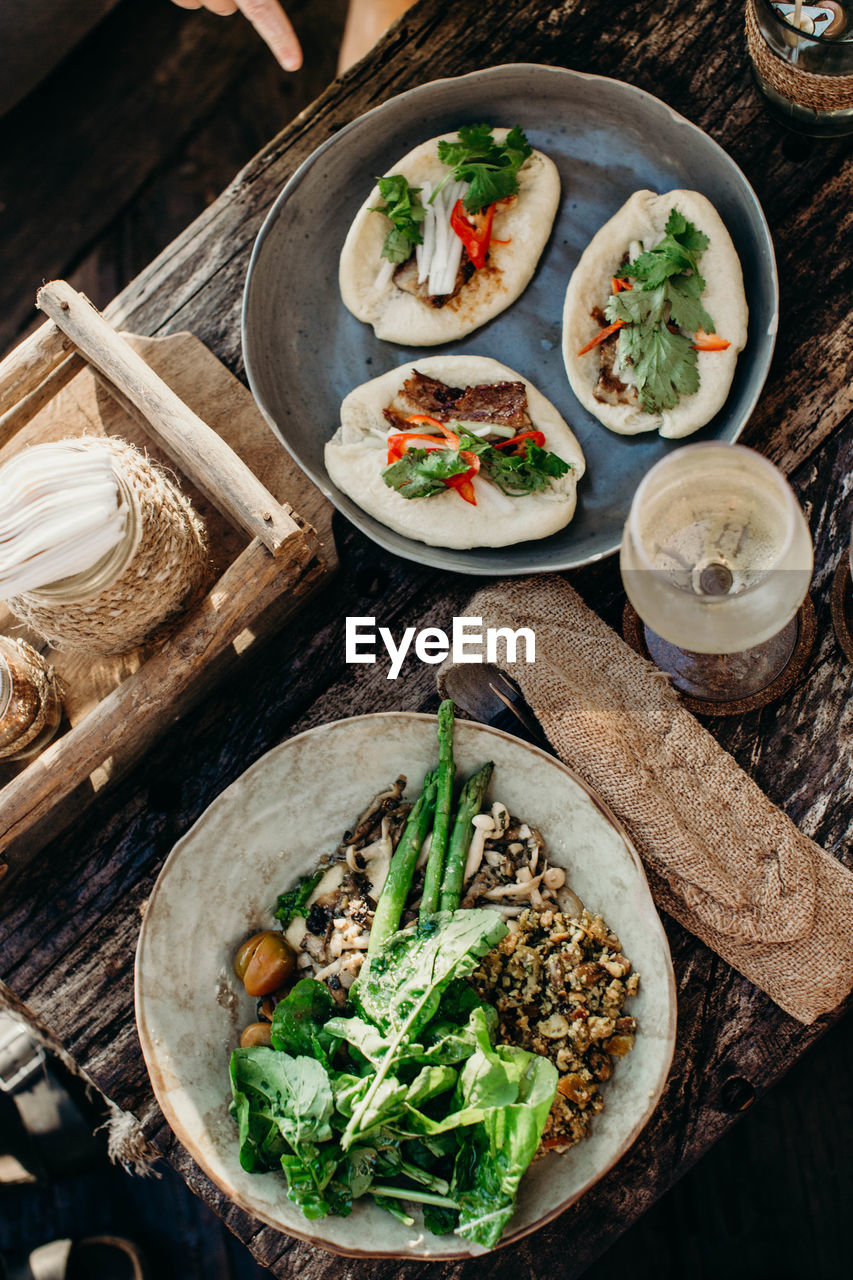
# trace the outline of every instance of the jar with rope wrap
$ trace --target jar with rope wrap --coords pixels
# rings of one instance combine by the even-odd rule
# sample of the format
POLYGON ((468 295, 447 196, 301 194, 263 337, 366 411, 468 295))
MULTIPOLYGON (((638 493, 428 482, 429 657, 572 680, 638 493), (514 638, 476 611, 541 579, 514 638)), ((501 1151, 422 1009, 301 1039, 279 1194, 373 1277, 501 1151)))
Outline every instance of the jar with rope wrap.
POLYGON ((816 0, 812 3, 797 0, 746 0, 746 26, 748 50, 757 83, 765 97, 770 112, 786 126, 801 133, 817 137, 839 136, 853 132, 853 4, 846 0, 816 0))
POLYGON ((201 597, 211 576, 205 528, 189 501, 169 475, 131 445, 114 437, 86 437, 29 447, 0 469, 0 591, 14 614, 58 649, 83 650, 91 654, 119 654, 151 640, 164 639, 174 620, 201 597))

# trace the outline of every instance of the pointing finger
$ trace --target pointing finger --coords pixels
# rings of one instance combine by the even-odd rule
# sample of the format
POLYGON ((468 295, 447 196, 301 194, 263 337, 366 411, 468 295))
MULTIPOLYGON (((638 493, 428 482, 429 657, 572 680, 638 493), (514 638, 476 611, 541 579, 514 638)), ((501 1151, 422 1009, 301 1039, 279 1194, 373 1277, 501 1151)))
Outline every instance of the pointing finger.
POLYGON ((268 46, 281 66, 288 71, 296 71, 301 67, 303 60, 301 46, 291 23, 286 14, 276 0, 237 0, 238 7, 268 46))

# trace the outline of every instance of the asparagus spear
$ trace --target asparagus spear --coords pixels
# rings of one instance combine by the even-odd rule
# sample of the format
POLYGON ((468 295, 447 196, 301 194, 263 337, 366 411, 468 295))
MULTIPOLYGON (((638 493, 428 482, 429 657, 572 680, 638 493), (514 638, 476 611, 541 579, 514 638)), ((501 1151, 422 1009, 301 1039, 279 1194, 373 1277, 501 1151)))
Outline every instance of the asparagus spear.
POLYGON ((489 762, 467 780, 460 795, 454 824, 450 839, 441 888, 440 910, 456 910, 459 905, 467 856, 473 833, 472 820, 479 813, 494 767, 493 763, 489 762))
POLYGON ((454 775, 453 744, 453 701, 448 699, 441 703, 438 713, 439 760, 436 809, 420 909, 420 920, 437 911, 438 906, 449 833, 454 775))
POLYGON ((370 932, 367 960, 371 959, 393 933, 398 929, 420 850, 433 819, 436 801, 437 770, 432 770, 426 775, 421 793, 410 813, 402 835, 395 851, 379 899, 370 932))

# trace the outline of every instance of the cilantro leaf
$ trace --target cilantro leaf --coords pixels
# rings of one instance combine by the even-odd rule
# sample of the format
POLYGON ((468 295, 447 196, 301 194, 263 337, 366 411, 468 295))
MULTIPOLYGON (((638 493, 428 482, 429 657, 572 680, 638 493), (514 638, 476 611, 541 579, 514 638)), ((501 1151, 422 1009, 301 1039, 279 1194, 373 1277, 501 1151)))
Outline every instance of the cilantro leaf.
POLYGON ((701 303, 701 288, 698 276, 679 275, 672 278, 668 283, 667 291, 670 304, 670 319, 678 328, 694 334, 700 328, 709 333, 714 332, 714 322, 701 303))
POLYGON ((425 211, 419 199, 421 188, 411 187, 403 175, 398 174, 377 178, 380 195, 385 204, 371 207, 371 211, 382 213, 390 219, 392 228, 387 235, 380 255, 396 264, 407 261, 416 245, 421 244, 423 239, 420 223, 425 219, 425 211))
POLYGON ((474 213, 497 201, 512 195, 518 191, 517 174, 524 162, 533 152, 523 131, 517 126, 510 130, 503 142, 495 142, 490 124, 460 126, 457 142, 443 140, 438 143, 439 159, 453 170, 452 178, 469 183, 469 189, 463 199, 464 206, 469 213, 474 213))
POLYGON ((619 331, 619 361, 632 368, 642 409, 652 413, 674 408, 682 396, 696 393, 699 386, 697 354, 688 335, 700 329, 714 333, 714 322, 700 301, 705 282, 699 270, 699 260, 710 240, 679 212, 673 208, 667 221, 664 235, 658 244, 640 254, 617 272, 617 278, 634 280, 634 287, 610 296, 605 317, 612 323, 622 320, 623 326, 619 331))
POLYGON ((552 480, 566 474, 570 469, 570 465, 557 455, 538 446, 533 441, 527 440, 524 455, 506 454, 498 449, 491 449, 482 461, 483 469, 500 489, 510 496, 519 496, 547 489, 552 480))
POLYGON ((455 450, 410 449, 400 459, 384 469, 382 474, 385 484, 399 492, 404 499, 427 497, 445 490, 444 480, 470 470, 469 465, 455 450))
POLYGON ((679 211, 672 209, 664 231, 676 239, 691 253, 698 257, 706 250, 710 242, 706 234, 698 230, 679 211))
MULTIPOLYGON (((636 336, 632 342, 630 358, 633 364, 641 405, 647 411, 652 412, 675 408, 682 396, 695 393, 699 386, 697 354, 691 345, 690 338, 678 332, 674 333, 664 324, 654 326, 650 333, 636 336)), ((620 332, 620 359, 622 355, 622 334, 627 332, 627 327, 620 332)))

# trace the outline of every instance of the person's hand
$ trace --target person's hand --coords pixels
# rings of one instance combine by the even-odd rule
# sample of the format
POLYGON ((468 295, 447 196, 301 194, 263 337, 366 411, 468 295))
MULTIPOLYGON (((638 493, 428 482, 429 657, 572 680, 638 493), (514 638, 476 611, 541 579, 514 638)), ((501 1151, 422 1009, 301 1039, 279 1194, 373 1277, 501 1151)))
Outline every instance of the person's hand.
POLYGON ((300 43, 289 19, 277 0, 173 0, 179 6, 188 9, 197 9, 203 7, 219 15, 228 15, 240 10, 249 21, 268 46, 281 66, 288 71, 296 71, 301 67, 303 59, 300 43))

